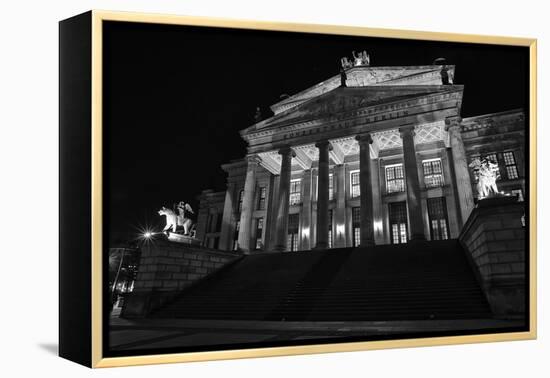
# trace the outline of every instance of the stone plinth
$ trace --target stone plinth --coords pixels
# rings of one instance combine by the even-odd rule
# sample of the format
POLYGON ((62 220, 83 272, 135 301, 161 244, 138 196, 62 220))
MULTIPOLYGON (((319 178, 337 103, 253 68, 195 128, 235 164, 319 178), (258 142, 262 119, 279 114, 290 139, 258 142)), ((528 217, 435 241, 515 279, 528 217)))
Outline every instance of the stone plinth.
POLYGON ((138 318, 145 317, 151 312, 164 304, 185 289, 238 259, 239 255, 234 253, 197 247, 163 240, 156 240, 141 247, 141 257, 137 276, 133 291, 125 301, 121 316, 127 318, 138 318))
POLYGON ((461 233, 459 239, 477 269, 478 278, 488 300, 495 317, 507 319, 514 318, 520 318, 525 316, 526 274, 526 261, 525 254, 526 250, 525 231, 521 219, 524 214, 524 202, 518 202, 516 197, 498 197, 478 201, 465 224, 461 233))

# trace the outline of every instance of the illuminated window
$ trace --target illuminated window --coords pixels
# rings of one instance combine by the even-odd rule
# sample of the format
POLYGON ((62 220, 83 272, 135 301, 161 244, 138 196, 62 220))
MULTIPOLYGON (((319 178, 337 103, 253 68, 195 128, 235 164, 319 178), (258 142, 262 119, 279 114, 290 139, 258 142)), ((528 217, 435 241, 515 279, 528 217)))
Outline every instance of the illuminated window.
POLYGON ((498 165, 498 161, 497 156, 495 153, 491 153, 489 154, 483 155, 483 158, 493 163, 498 165))
POLYGON ((255 248, 258 249, 262 249, 263 247, 262 243, 263 225, 263 218, 258 218, 256 221, 256 244, 255 248))
POLYGON ((334 181, 333 174, 329 174, 329 200, 333 200, 334 198, 334 181))
POLYGON ((524 200, 523 191, 522 189, 514 189, 512 190, 511 191, 512 195, 514 195, 518 197, 518 201, 521 202, 525 201, 524 200))
POLYGON ((394 165, 390 165, 385 167, 386 177, 386 187, 387 193, 403 192, 405 189, 404 172, 402 164, 398 164, 394 165))
POLYGON ((301 203, 301 179, 294 179, 296 180, 291 180, 290 185, 290 197, 289 199, 290 205, 296 205, 301 203))
POLYGON ((265 209, 266 199, 266 188, 265 186, 259 188, 258 200, 257 209, 259 210, 263 210, 265 209))
POLYGON ((353 246, 356 247, 360 245, 360 207, 353 207, 352 210, 352 218, 353 240, 353 246))
POLYGON ((361 196, 360 195, 360 183, 359 170, 350 172, 350 180, 351 196, 352 198, 361 196))
POLYGON ((445 197, 438 197, 436 198, 428 198, 427 200, 428 214, 430 225, 431 240, 445 240, 449 238, 448 231, 448 224, 446 206, 446 202, 445 197))
POLYGON ((518 173, 517 166, 514 154, 512 151, 508 151, 503 153, 503 158, 504 160, 507 177, 509 180, 516 179, 519 177, 518 173))
POLYGON ((240 213, 242 210, 243 201, 244 193, 244 189, 243 189, 239 191, 238 204, 238 212, 240 213))
POLYGON ((299 214, 289 214, 288 218, 288 222, 287 245, 287 249, 290 251, 298 251, 298 241, 299 219, 299 214))
POLYGON ((406 202, 402 202, 388 203, 389 209, 389 216, 391 235, 391 240, 392 244, 398 244, 407 242, 407 217, 406 202))
POLYGON ((333 248, 332 227, 333 219, 333 212, 334 211, 330 210, 328 212, 328 248, 333 248))
POLYGON ((429 160, 425 160, 422 162, 423 168, 425 187, 430 188, 439 187, 444 185, 443 175, 442 168, 442 164, 440 159, 433 159, 429 160))

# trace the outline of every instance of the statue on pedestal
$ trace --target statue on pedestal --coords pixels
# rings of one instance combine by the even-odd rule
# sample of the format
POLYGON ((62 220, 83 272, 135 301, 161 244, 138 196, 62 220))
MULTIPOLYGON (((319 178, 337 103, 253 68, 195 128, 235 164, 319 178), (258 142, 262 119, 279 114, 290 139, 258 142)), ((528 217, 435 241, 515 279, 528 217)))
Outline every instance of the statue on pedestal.
POLYGON ((495 181, 500 178, 499 168, 497 163, 485 158, 475 157, 469 166, 473 171, 474 176, 477 181, 478 198, 480 199, 497 196, 500 194, 495 181))
POLYGON ((178 218, 181 225, 184 229, 184 235, 188 236, 195 231, 195 214, 190 205, 182 201, 181 200, 177 207, 179 213, 178 218))
POLYGON ((341 63, 342 69, 346 70, 345 69, 353 67, 353 63, 346 57, 342 57, 344 58, 341 58, 341 63))
POLYGON ((368 53, 364 50, 364 51, 357 53, 357 55, 355 51, 352 51, 353 60, 348 59, 348 57, 342 57, 341 60, 341 66, 343 70, 350 68, 358 66, 369 66, 370 64, 370 57, 368 53))
POLYGON ((347 80, 347 76, 344 68, 341 68, 340 71, 341 87, 345 87, 347 86, 346 82, 347 80))
POLYGON ((172 230, 171 233, 178 233, 178 227, 183 229, 183 235, 186 236, 194 237, 195 231, 195 214, 191 207, 188 203, 182 201, 177 204, 176 208, 178 213, 177 215, 174 210, 167 208, 163 206, 157 213, 161 216, 166 216, 166 225, 162 231, 168 233, 172 230))

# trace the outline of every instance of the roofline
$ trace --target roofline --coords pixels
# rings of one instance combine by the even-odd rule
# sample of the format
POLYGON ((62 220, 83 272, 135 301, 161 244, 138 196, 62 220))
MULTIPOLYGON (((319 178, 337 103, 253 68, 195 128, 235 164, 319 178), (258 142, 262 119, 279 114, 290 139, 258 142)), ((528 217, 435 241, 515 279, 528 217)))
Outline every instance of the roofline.
POLYGON ((494 117, 499 116, 516 114, 518 113, 525 114, 525 110, 522 108, 517 108, 513 109, 499 112, 485 114, 464 118, 462 118, 462 122, 472 122, 481 119, 489 117, 494 117))
MULTIPOLYGON (((419 69, 435 70, 437 66, 438 67, 443 67, 443 65, 421 65, 417 66, 358 66, 349 68, 344 71, 347 73, 352 72, 356 70, 362 70, 366 68, 372 68, 384 70, 385 69, 396 69, 400 68, 419 69)), ((273 107, 281 106, 283 104, 293 102, 288 100, 294 99, 300 95, 309 91, 316 87, 321 86, 327 81, 331 81, 338 78, 339 74, 336 74, 326 79, 321 82, 307 88, 274 104, 270 105, 271 111, 273 107)), ((455 65, 449 64, 444 66, 456 69, 455 65)), ((419 74, 407 75, 410 76, 418 75, 419 74)))

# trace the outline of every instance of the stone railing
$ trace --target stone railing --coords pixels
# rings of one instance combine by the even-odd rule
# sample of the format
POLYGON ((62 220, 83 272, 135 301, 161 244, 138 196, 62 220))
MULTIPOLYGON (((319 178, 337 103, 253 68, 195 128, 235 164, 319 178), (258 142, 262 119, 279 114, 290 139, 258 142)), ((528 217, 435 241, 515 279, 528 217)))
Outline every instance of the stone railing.
POLYGON ((121 316, 127 318, 136 318, 145 317, 153 311, 172 299, 183 290, 188 288, 208 276, 212 275, 241 257, 236 253, 191 246, 162 240, 158 240, 142 246, 140 263, 133 291, 125 301, 121 316))
POLYGON ((526 291, 526 250, 525 229, 522 223, 522 217, 524 213, 524 203, 519 201, 514 197, 482 199, 473 210, 464 226, 459 239, 474 266, 478 278, 487 298, 495 317, 507 319, 520 318, 525 317, 526 291))

